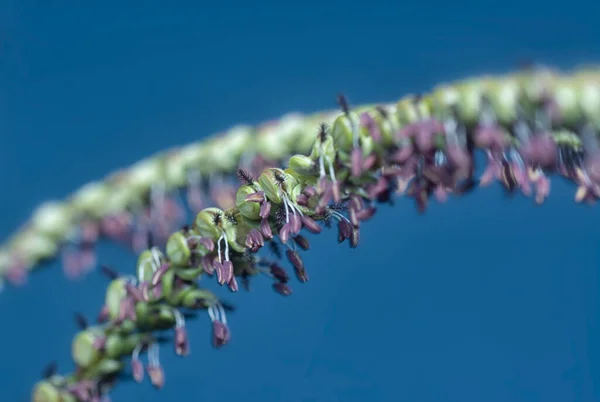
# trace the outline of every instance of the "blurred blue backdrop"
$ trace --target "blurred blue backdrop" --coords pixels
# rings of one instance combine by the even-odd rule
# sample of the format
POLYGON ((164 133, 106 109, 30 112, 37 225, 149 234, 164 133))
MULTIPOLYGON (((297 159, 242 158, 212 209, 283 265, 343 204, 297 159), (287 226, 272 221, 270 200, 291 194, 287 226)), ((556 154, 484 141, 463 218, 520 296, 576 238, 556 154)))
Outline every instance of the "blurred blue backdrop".
MULTIPOLYGON (((0 238, 5 238, 43 200, 64 196, 84 183, 168 146, 187 143, 240 122, 255 123, 294 110, 307 112, 334 107, 334 95, 343 90, 354 104, 394 100, 406 92, 427 90, 436 83, 478 73, 507 71, 530 59, 565 68, 599 60, 600 6, 594 1, 414 2, 272 2, 262 1, 98 2, 6 0, 0 3, 0 238)), ((573 187, 555 180, 551 198, 539 209, 530 199, 506 199, 497 186, 442 206, 433 205, 426 216, 417 216, 411 202, 401 200, 394 209, 387 207, 363 230, 361 247, 352 251, 337 245, 333 231, 320 235, 305 258, 312 281, 296 286, 291 299, 273 294, 267 281, 256 280, 253 292, 227 296, 240 307, 230 318, 233 342, 221 351, 210 349, 208 318, 191 322, 192 354, 187 359, 176 358, 170 349, 162 352, 168 383, 160 393, 148 384, 123 383, 113 394, 114 401, 348 401, 466 402, 527 401, 600 401, 600 328, 598 282, 600 222, 599 210, 573 204, 573 187)), ((106 282, 95 273, 75 283, 66 280, 57 264, 33 276, 26 288, 7 288, 0 297, 0 387, 3 401, 25 401, 44 364, 55 358, 63 371, 70 370, 70 341, 75 329, 71 313, 78 310, 93 318, 100 306, 106 282)), ((117 247, 104 246, 101 261, 127 272, 136 259, 117 247)))

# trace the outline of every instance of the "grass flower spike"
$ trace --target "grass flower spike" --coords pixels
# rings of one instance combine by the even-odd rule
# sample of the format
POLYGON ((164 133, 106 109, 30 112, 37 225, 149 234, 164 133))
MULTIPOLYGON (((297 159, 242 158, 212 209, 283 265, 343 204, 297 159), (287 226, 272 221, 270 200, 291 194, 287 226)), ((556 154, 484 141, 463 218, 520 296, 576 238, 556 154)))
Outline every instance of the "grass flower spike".
MULTIPOLYGON (((281 138, 270 136, 266 158, 278 159, 277 152, 289 151, 289 136, 313 140, 304 153, 297 153, 279 166, 272 166, 258 156, 235 172, 240 184, 230 190, 223 181, 213 186, 231 205, 204 206, 190 223, 164 234, 176 221, 166 217, 167 194, 177 186, 153 169, 122 179, 129 183, 122 206, 139 196, 139 207, 149 212, 149 224, 142 225, 144 238, 160 238, 166 247, 151 245, 140 254, 135 274, 129 277, 104 268, 111 281, 101 311, 102 321, 93 326, 84 326, 74 339, 72 354, 78 370, 68 375, 53 374, 39 382, 32 391, 34 402, 97 401, 104 397, 129 366, 136 381, 147 379, 157 388, 163 388, 167 377, 159 359, 165 343, 172 342, 175 353, 184 357, 195 347, 187 335, 185 318, 191 310, 204 310, 210 323, 214 348, 224 347, 231 338, 226 313, 232 308, 199 284, 213 278, 228 291, 237 292, 240 284, 247 289, 254 278, 264 276, 271 280, 273 291, 288 297, 294 292, 286 264, 299 282, 308 282, 311 270, 303 262, 302 253, 311 248, 306 234, 329 234, 323 228, 337 226, 337 241, 355 249, 360 243, 361 226, 376 213, 378 204, 390 202, 397 193, 412 197, 419 212, 425 212, 431 199, 440 202, 497 181, 509 192, 520 192, 541 204, 550 194, 550 176, 560 175, 576 184, 575 201, 595 201, 600 195, 600 72, 589 70, 562 76, 542 69, 512 75, 480 78, 438 87, 428 95, 405 97, 395 104, 352 108, 343 96, 338 97, 341 113, 326 121, 281 127, 281 138), (487 161, 482 178, 475 177, 477 149, 486 153, 487 161), (160 334, 167 329, 173 336, 165 341, 160 334), (268 257, 261 250, 268 246, 275 258, 268 257)), ((57 240, 74 221, 44 220, 43 232, 57 240)), ((187 177, 182 168, 158 158, 162 169, 179 171, 174 177, 187 177)), ((215 157, 200 152, 192 158, 200 166, 215 157)), ((118 229, 129 217, 113 218, 118 229)), ((230 168, 238 162, 228 159, 220 165, 230 168)), ((121 236, 131 236, 131 230, 122 230, 121 236)))
MULTIPOLYGON (((242 192, 251 190, 252 186, 236 192, 235 177, 239 167, 270 189, 261 173, 267 167, 277 168, 286 165, 299 177, 312 175, 317 170, 321 181, 318 187, 330 185, 334 201, 340 199, 334 159, 351 164, 350 175, 356 178, 371 167, 382 149, 394 148, 393 161, 404 166, 417 164, 414 152, 427 153, 434 149, 435 169, 428 168, 422 173, 430 176, 444 165, 450 164, 459 171, 457 177, 464 176, 472 168, 468 155, 472 147, 486 151, 488 163, 481 181, 482 186, 498 180, 517 188, 526 195, 534 194, 537 201, 541 203, 549 190, 549 181, 543 170, 551 167, 557 157, 560 173, 578 182, 577 201, 592 201, 600 193, 600 189, 589 181, 598 175, 596 167, 600 162, 595 156, 595 128, 598 124, 598 71, 590 69, 564 76, 548 70, 531 70, 504 76, 484 76, 439 86, 429 95, 405 97, 395 104, 357 107, 351 110, 346 99, 338 95, 338 103, 343 112, 327 112, 306 116, 294 113, 256 127, 239 125, 220 135, 181 147, 167 150, 109 175, 103 180, 88 183, 63 201, 48 201, 36 210, 30 220, 0 247, 0 279, 16 284, 24 283, 28 273, 48 260, 61 258, 64 270, 70 278, 82 275, 97 266, 95 246, 100 239, 109 238, 139 252, 148 246, 147 233, 151 232, 157 245, 164 246, 170 234, 186 220, 181 190, 194 214, 211 204, 225 210, 237 204, 242 192), (316 127, 323 122, 332 128, 317 147, 313 146, 316 127), (587 155, 585 169, 569 169, 571 159, 581 157, 582 152, 587 155), (510 177, 504 174, 503 166, 510 166, 510 177)), ((393 179, 402 191, 412 179, 410 168, 404 168, 400 176, 393 179)), ((450 186, 441 182, 434 185, 434 197, 441 201, 448 197, 450 186)), ((242 214, 251 214, 254 207, 251 203, 241 207, 242 214)))

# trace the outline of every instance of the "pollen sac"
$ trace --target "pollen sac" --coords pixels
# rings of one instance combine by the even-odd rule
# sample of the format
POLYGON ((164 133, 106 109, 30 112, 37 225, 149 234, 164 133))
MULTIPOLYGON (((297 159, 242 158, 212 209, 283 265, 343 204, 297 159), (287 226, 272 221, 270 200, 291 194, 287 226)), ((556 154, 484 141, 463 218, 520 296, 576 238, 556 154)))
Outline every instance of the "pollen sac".
POLYGON ((290 157, 288 165, 290 169, 297 173, 301 175, 308 175, 313 174, 316 164, 314 160, 307 156, 298 154, 290 157))
POLYGON ((75 363, 79 366, 85 368, 89 367, 99 361, 102 356, 102 352, 96 347, 97 340, 103 335, 101 331, 95 328, 91 328, 80 332, 74 337, 71 347, 72 357, 75 363))
POLYGON ((176 232, 171 235, 167 241, 166 249, 167 256, 171 262, 177 266, 186 266, 189 264, 192 253, 187 240, 184 234, 180 232, 176 232))
POLYGON ((236 206, 240 213, 246 218, 252 220, 260 220, 260 202, 248 201, 246 199, 249 195, 257 193, 257 190, 253 186, 247 185, 242 185, 238 190, 236 194, 236 206))

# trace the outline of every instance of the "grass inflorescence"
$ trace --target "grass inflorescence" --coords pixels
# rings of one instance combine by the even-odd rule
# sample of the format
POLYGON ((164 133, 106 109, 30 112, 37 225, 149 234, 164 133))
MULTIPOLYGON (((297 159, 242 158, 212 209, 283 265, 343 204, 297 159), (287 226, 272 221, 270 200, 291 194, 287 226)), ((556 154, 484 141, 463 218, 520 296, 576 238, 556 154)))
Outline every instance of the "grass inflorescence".
MULTIPOLYGON (((310 128, 312 144, 305 153, 297 153, 280 166, 264 166, 259 170, 240 168, 230 173, 239 178, 239 184, 229 196, 230 207, 202 207, 192 222, 166 234, 163 248, 153 245, 140 253, 135 274, 128 277, 104 268, 111 280, 97 325, 89 326, 80 319, 81 330, 73 340, 72 354, 77 370, 67 376, 51 372, 34 387, 33 400, 37 402, 98 401, 130 367, 135 381, 142 382, 146 373, 155 388, 162 388, 166 379, 159 357, 160 334, 171 329, 175 353, 184 356, 190 352, 185 320, 188 310, 205 310, 212 324, 213 345, 218 348, 226 345, 231 336, 227 324, 227 306, 216 295, 200 287, 199 280, 213 278, 233 293, 259 275, 271 279, 273 290, 286 297, 293 293, 288 265, 298 281, 307 283, 310 274, 300 255, 311 247, 305 233, 318 234, 328 227, 337 227, 337 241, 355 248, 360 244, 360 226, 377 212, 377 204, 389 202, 395 194, 404 193, 413 198, 419 211, 424 212, 432 198, 440 202, 496 180, 509 192, 522 192, 541 204, 550 192, 550 175, 560 175, 577 184, 576 201, 595 201, 600 195, 600 71, 589 70, 561 76, 543 69, 499 77, 482 77, 439 87, 427 95, 405 97, 393 105, 351 108, 343 95, 338 98, 341 112, 327 122, 316 123, 310 128), (475 151, 479 149, 486 153, 487 164, 481 178, 475 176, 475 151), (146 351, 148 363, 144 365, 141 355, 146 351), (260 253, 267 246, 272 253, 260 253)), ((147 206, 153 218, 144 231, 146 237, 174 225, 157 204, 164 204, 168 190, 177 187, 155 176, 142 188, 153 188, 147 206), (159 196, 153 193, 157 185, 162 191, 159 196)))
MULTIPOLYGON (((0 288, 4 279, 14 284, 25 283, 29 271, 59 257, 68 276, 75 277, 94 268, 97 262, 95 248, 100 239, 107 238, 126 245, 137 253, 148 247, 146 232, 152 231, 157 245, 164 245, 169 234, 185 221, 185 209, 181 199, 181 191, 194 214, 209 204, 227 209, 235 205, 235 176, 239 166, 255 177, 266 167, 284 166, 288 155, 309 153, 314 139, 314 132, 319 123, 333 124, 340 112, 323 112, 308 116, 294 113, 256 127, 238 125, 224 133, 184 146, 167 150, 111 174, 104 179, 88 183, 62 201, 48 201, 35 210, 30 220, 0 246, 0 288)), ((593 128, 597 124, 598 70, 588 69, 564 76, 545 70, 532 70, 504 76, 486 76, 467 79, 453 84, 441 85, 428 95, 405 97, 395 104, 357 107, 353 113, 360 117, 354 123, 367 130, 371 140, 386 146, 392 142, 397 147, 414 138, 414 146, 424 146, 429 139, 420 133, 405 133, 398 138, 398 130, 417 119, 460 124, 456 131, 447 137, 450 154, 464 146, 481 148, 487 150, 490 165, 481 182, 486 185, 492 178, 500 178, 508 184, 517 181, 523 192, 529 194, 533 187, 542 189, 535 196, 542 199, 548 180, 537 171, 525 171, 523 159, 530 156, 525 148, 520 156, 511 151, 502 157, 503 141, 522 142, 529 134, 511 124, 532 117, 530 109, 543 102, 548 111, 545 122, 537 118, 535 125, 529 121, 530 131, 543 130, 546 125, 560 150, 557 157, 567 161, 581 157, 583 141, 595 134, 585 134, 584 122, 593 128), (515 177, 505 175, 503 165, 512 164, 515 177), (524 90, 529 98, 517 107, 518 98, 524 90), (473 131, 476 123, 481 127, 477 134, 473 131)), ((586 185, 587 179, 568 163, 561 163, 560 173, 583 185, 578 191, 577 199, 594 200, 596 189, 586 185)), ((415 163, 414 157, 405 160, 400 151, 396 160, 400 165, 415 163)), ((444 199, 448 193, 443 186, 436 186, 435 196, 444 199)), ((465 191, 474 186, 474 182, 461 183, 465 191)), ((344 99, 338 99, 341 109, 348 111, 344 99)), ((348 139, 339 137, 340 145, 348 147, 348 139)), ((339 120, 334 130, 341 127, 339 120)))

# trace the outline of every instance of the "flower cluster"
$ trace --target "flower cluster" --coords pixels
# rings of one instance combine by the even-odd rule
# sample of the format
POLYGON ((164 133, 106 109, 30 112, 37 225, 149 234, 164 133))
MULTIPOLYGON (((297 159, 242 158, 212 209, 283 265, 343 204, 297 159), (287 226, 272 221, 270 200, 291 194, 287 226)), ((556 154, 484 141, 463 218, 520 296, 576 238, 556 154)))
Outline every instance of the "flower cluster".
MULTIPOLYGON (((568 75, 560 75, 547 70, 533 70, 505 76, 473 78, 436 88, 432 93, 417 98, 409 95, 394 105, 358 107, 352 115, 352 124, 360 127, 357 137, 339 136, 339 130, 348 128, 349 122, 334 121, 339 113, 329 112, 306 116, 294 114, 255 127, 237 126, 225 133, 182 147, 165 151, 112 174, 103 180, 89 183, 64 200, 47 202, 38 208, 29 222, 0 247, 0 287, 4 278, 15 284, 23 283, 29 271, 46 261, 60 257, 67 276, 76 277, 96 267, 95 246, 100 239, 112 239, 138 252, 147 247, 147 231, 153 232, 155 245, 164 245, 168 235, 185 220, 185 206, 180 197, 182 189, 188 205, 195 214, 209 204, 226 210, 235 205, 235 173, 238 166, 257 176, 264 168, 283 166, 287 155, 308 153, 314 139, 314 128, 322 121, 332 125, 338 145, 355 148, 346 156, 353 159, 353 176, 376 161, 369 152, 384 147, 397 151, 392 158, 403 171, 388 170, 379 186, 391 180, 400 191, 412 183, 409 193, 424 208, 425 194, 430 192, 438 200, 443 201, 452 193, 459 193, 472 189, 478 180, 460 181, 463 177, 472 175, 475 168, 469 155, 475 147, 487 152, 488 165, 481 180, 482 186, 499 179, 509 191, 521 191, 524 195, 534 194, 537 201, 542 202, 550 190, 547 172, 556 172, 578 184, 576 201, 594 201, 599 194, 593 176, 595 136, 598 124, 597 108, 599 74, 597 70, 584 70, 568 75), (422 152, 420 160, 414 152, 422 152)), ((324 159, 318 166, 320 174, 331 175, 332 166, 324 159)))
MULTIPOLYGON (((181 227, 166 238, 164 251, 153 245, 139 255, 135 277, 121 276, 105 268, 111 280, 97 326, 84 326, 74 339, 72 353, 78 370, 69 376, 52 375, 38 383, 32 396, 36 402, 79 401, 99 401, 124 370, 125 360, 129 359, 134 380, 143 381, 145 372, 155 388, 164 386, 165 375, 159 359, 158 331, 172 328, 175 352, 185 357, 190 351, 184 316, 188 309, 205 309, 212 324, 213 345, 218 348, 226 345, 230 338, 226 314, 229 307, 210 292, 199 287, 200 278, 212 278, 232 292, 239 291, 239 284, 248 287, 252 278, 263 275, 273 280, 273 290, 284 296, 291 295, 290 277, 281 261, 285 257, 299 282, 309 281, 309 274, 300 254, 311 247, 305 233, 320 234, 324 227, 337 226, 337 242, 347 242, 353 248, 359 245, 361 225, 376 213, 378 203, 389 202, 396 193, 406 193, 414 199, 419 211, 424 212, 431 198, 442 201, 497 179, 508 191, 520 191, 541 203, 550 192, 550 174, 559 174, 578 184, 576 199, 592 201, 600 195, 600 147, 598 141, 600 126, 600 81, 585 75, 563 78, 541 72, 524 76, 512 76, 492 82, 476 81, 461 86, 438 88, 430 97, 407 97, 394 106, 351 110, 343 95, 338 98, 341 112, 330 125, 320 124, 310 153, 292 155, 284 167, 266 167, 257 176, 243 169, 237 170, 240 184, 233 196, 231 208, 206 207, 199 211, 192 224, 181 227), (475 149, 482 149, 488 157, 483 176, 475 179, 475 149), (267 258, 260 251, 269 246, 277 258, 267 258), (145 366, 140 355, 145 349, 148 357, 145 366)), ((155 233, 147 228, 144 234, 155 233)))
POLYGON ((96 267, 96 244, 103 238, 121 244, 137 253, 148 246, 146 231, 153 231, 155 243, 164 245, 167 236, 185 220, 187 206, 195 213, 208 205, 215 205, 225 209, 235 205, 235 172, 240 165, 250 172, 258 173, 268 166, 280 166, 288 155, 309 150, 313 140, 312 129, 317 118, 331 121, 330 115, 322 113, 309 116, 291 113, 276 121, 254 127, 237 126, 224 133, 182 147, 170 149, 143 160, 125 169, 121 169, 100 180, 88 183, 62 201, 47 201, 35 210, 30 220, 0 246, 0 290, 4 280, 16 285, 24 284, 29 272, 49 261, 60 259, 66 275, 74 279, 96 267))

